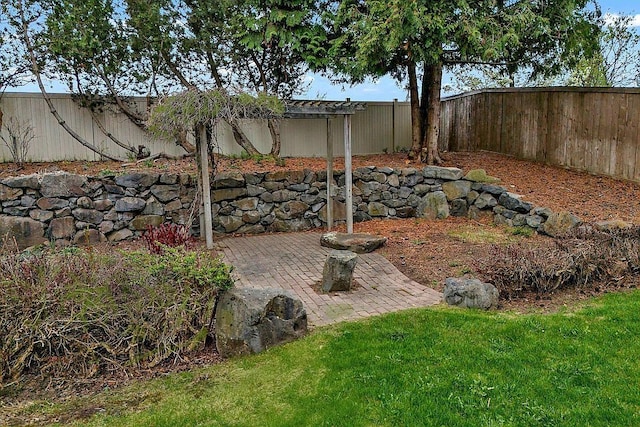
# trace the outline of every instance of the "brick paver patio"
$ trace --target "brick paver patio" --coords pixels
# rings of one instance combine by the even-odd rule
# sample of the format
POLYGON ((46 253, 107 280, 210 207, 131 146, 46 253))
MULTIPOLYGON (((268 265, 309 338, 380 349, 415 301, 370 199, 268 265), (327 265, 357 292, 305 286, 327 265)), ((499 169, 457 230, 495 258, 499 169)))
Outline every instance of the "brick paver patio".
POLYGON ((323 267, 330 249, 320 246, 320 233, 291 233, 232 238, 228 238, 218 242, 218 248, 223 251, 225 262, 233 265, 236 286, 285 289, 295 294, 302 300, 307 312, 310 327, 319 326, 346 320, 352 320, 369 316, 415 307, 423 307, 440 303, 443 294, 417 283, 405 276, 383 257, 375 253, 359 254, 354 274, 357 285, 351 292, 323 294, 314 290, 315 285, 321 280, 323 267))

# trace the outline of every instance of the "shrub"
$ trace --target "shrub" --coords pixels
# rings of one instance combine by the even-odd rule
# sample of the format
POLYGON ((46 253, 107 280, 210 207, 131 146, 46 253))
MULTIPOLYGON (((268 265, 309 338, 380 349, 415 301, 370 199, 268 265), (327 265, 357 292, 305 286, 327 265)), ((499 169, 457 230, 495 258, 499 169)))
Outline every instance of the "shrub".
POLYGON ((188 227, 184 225, 170 223, 166 223, 159 226, 153 226, 149 225, 143 237, 146 246, 152 254, 162 254, 165 247, 175 248, 181 246, 188 248, 191 246, 192 240, 188 227))
POLYGON ((0 380, 0 385, 17 380, 24 374, 87 377, 109 371, 153 366, 171 358, 178 358, 187 351, 203 346, 209 333, 218 292, 232 286, 230 268, 206 252, 187 251, 183 248, 166 248, 160 256, 139 251, 99 254, 92 251, 44 249, 36 252, 22 253, 5 249, 0 254, 0 380))
POLYGON ((502 298, 512 298, 527 292, 534 292, 540 294, 550 293, 559 289, 574 287, 594 286, 603 282, 618 282, 629 276, 637 275, 640 270, 640 227, 602 231, 586 225, 570 235, 554 239, 549 246, 530 248, 525 242, 507 246, 493 246, 486 257, 477 261, 477 269, 483 277, 499 288, 502 298))

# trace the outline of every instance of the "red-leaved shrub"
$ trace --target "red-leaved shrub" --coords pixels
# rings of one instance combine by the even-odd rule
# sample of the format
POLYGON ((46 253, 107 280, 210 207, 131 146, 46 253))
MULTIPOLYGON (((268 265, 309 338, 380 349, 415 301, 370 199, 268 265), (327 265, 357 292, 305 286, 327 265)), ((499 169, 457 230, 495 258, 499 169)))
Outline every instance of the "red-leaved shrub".
POLYGON ((164 247, 178 247, 182 246, 188 249, 191 245, 193 240, 188 228, 184 225, 170 223, 166 223, 159 226, 147 226, 147 230, 143 236, 143 239, 148 250, 153 254, 162 254, 164 251, 164 247))

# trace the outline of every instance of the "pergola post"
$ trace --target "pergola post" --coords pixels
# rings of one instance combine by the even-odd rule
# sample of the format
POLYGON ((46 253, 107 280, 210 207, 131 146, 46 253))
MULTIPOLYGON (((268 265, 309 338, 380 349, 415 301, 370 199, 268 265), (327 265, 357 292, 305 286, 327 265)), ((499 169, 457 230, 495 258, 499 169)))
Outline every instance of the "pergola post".
POLYGON ((285 117, 290 118, 327 118, 327 226, 330 231, 333 226, 334 214, 332 192, 333 170, 333 139, 332 118, 342 115, 344 120, 345 189, 346 215, 347 233, 353 234, 353 199, 352 188, 353 184, 352 169, 351 128, 351 121, 352 115, 365 109, 364 103, 353 102, 348 97, 345 102, 337 101, 304 101, 292 100, 287 102, 285 117))
POLYGON ((346 209, 346 214, 347 234, 353 234, 353 206, 352 183, 352 166, 351 159, 352 161, 351 138, 351 115, 345 113, 344 118, 344 145, 345 167, 345 187, 346 209))
POLYGON ((333 168, 333 147, 332 124, 331 118, 327 117, 327 151, 327 172, 326 183, 327 203, 326 201, 327 230, 331 231, 333 224, 333 199, 332 194, 333 168))
MULTIPOLYGON (((212 217, 211 200, 209 173, 208 164, 209 166, 208 147, 206 133, 206 127, 202 126, 200 140, 201 181, 202 183, 202 197, 204 209, 204 233, 207 249, 213 249, 212 217)), ((201 230, 201 236, 203 231, 201 230)))

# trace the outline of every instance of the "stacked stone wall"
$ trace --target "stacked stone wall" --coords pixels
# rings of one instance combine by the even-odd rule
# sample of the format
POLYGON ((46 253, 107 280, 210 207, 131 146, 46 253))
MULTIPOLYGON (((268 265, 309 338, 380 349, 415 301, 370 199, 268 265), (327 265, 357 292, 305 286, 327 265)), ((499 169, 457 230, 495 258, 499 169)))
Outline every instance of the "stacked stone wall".
MULTIPOLYGON (((186 224, 193 215, 192 203, 196 194, 196 180, 187 174, 172 174, 136 173, 90 177, 61 173, 13 177, 2 180, 0 186, 0 234, 17 238, 21 247, 52 241, 58 244, 77 244, 131 239, 141 235, 149 225, 157 225, 167 222, 186 224)), ((400 218, 417 217, 435 219, 456 216, 476 217, 483 212, 492 213, 498 223, 540 229, 551 213, 548 209, 536 208, 501 186, 484 182, 471 173, 464 176, 461 169, 436 167, 394 169, 374 166, 356 169, 353 173, 353 209, 355 221, 366 221, 375 218, 400 218)), ((304 170, 256 173, 226 172, 216 175, 212 182, 211 200, 214 217, 214 231, 218 233, 252 233, 298 231, 325 226, 327 219, 327 188, 325 171, 304 170)), ((341 170, 333 173, 331 189, 334 217, 338 222, 345 220, 345 175, 341 170)), ((193 231, 198 234, 199 223, 196 219, 193 231)))

